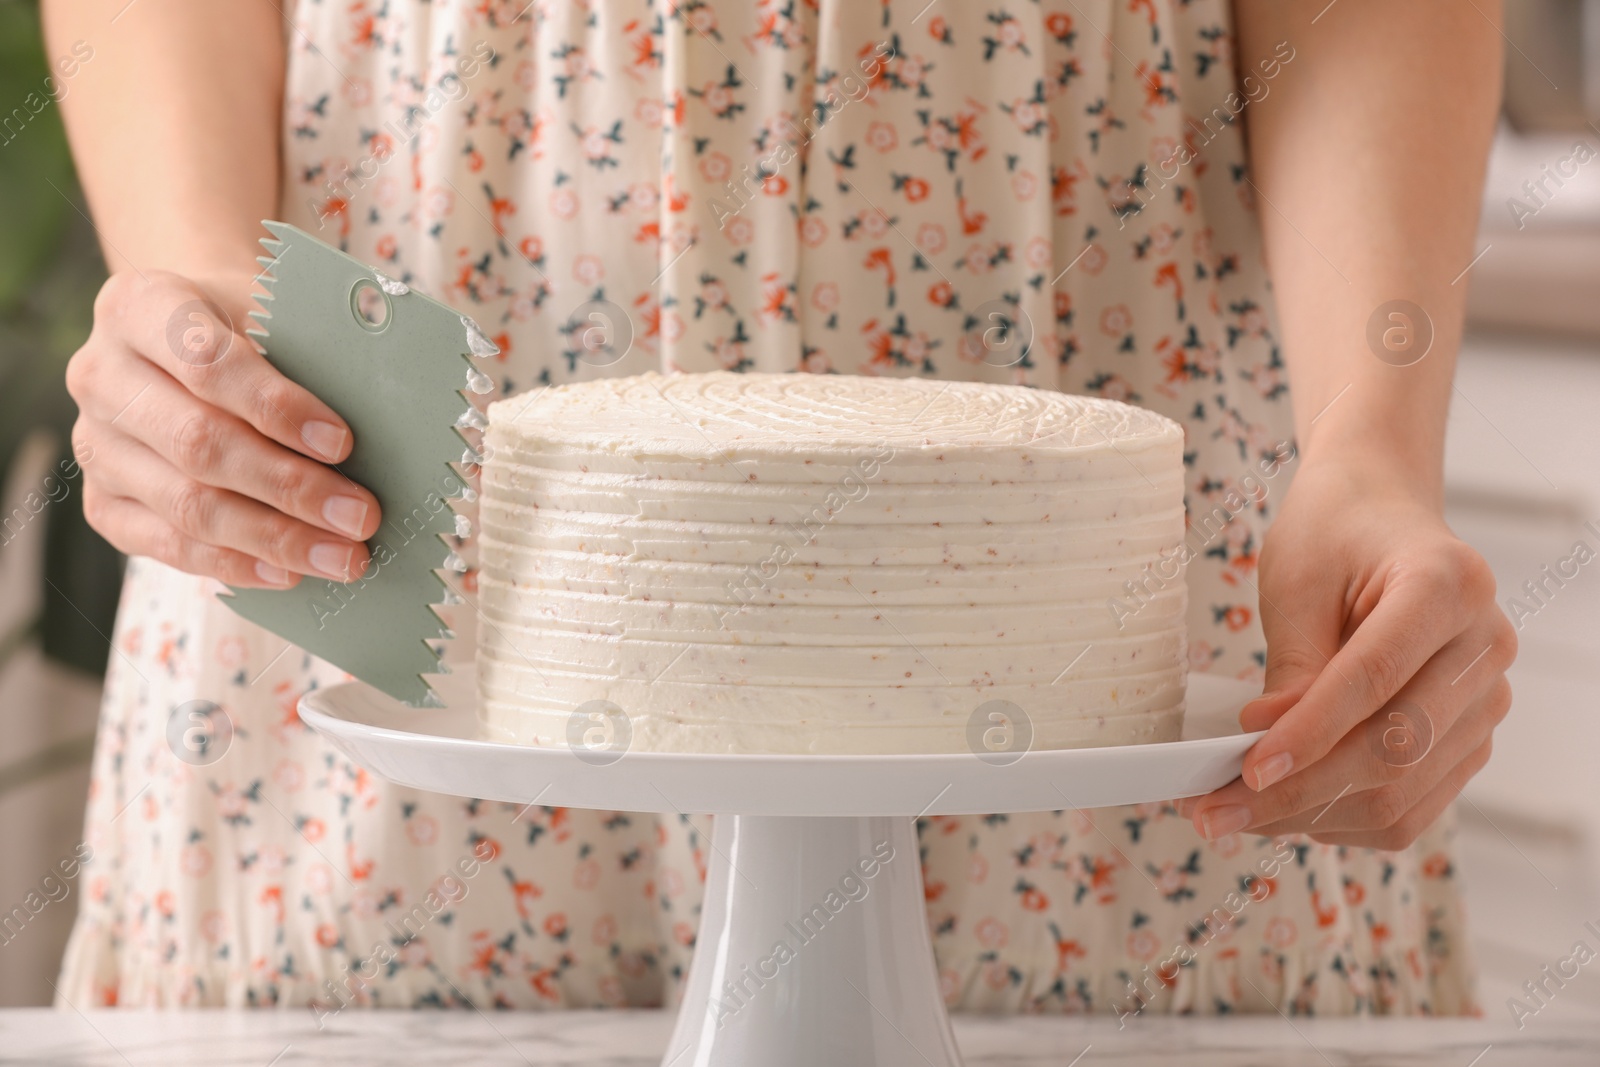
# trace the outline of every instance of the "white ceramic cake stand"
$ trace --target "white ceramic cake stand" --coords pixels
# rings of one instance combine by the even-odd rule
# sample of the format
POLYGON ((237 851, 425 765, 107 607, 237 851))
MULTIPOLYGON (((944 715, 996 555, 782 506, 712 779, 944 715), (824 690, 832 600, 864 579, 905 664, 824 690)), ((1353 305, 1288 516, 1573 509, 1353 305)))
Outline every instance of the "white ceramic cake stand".
POLYGON ((444 708, 413 709, 357 682, 311 692, 300 701, 300 716, 357 763, 392 781, 430 791, 516 803, 626 811, 716 814, 696 951, 665 1067, 958 1067, 926 924, 915 816, 1040 811, 1152 802, 1203 794, 1237 777, 1244 753, 1259 734, 1237 734, 1237 711, 1256 691, 1240 682, 1197 676, 1190 679, 1184 741, 1117 748, 1027 752, 1008 764, 970 754, 878 756, 744 756, 628 752, 603 765, 569 750, 517 746, 481 740, 468 673, 440 678, 444 708))

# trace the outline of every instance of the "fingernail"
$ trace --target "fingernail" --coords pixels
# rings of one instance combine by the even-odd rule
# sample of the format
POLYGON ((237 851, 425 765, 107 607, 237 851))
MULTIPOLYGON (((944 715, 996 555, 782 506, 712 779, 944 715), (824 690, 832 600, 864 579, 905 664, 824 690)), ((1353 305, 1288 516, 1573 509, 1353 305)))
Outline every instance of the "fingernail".
POLYGON ((1281 752, 1259 763, 1256 768, 1257 789, 1262 790, 1281 780, 1289 773, 1293 766, 1293 756, 1287 752, 1281 752))
POLYGON ((270 585, 288 585, 290 581, 290 575, 288 571, 271 565, 263 561, 258 561, 255 566, 255 571, 259 579, 270 585))
POLYGON ((1230 805, 1213 809, 1201 816, 1202 831, 1207 840, 1214 841, 1221 837, 1243 830, 1251 821, 1251 813, 1247 807, 1230 805))
POLYGON ((301 436, 304 442, 318 454, 327 460, 332 461, 342 454, 348 435, 346 430, 325 421, 308 421, 301 430, 301 436))
POLYGON ((1180 816, 1186 819, 1190 818, 1194 809, 1195 803, 1195 797, 1178 799, 1175 803, 1175 809, 1180 816))
POLYGON ((349 571, 354 551, 353 547, 324 541, 314 546, 309 553, 310 562, 317 571, 329 577, 341 582, 350 580, 349 571))
POLYGON ((322 509, 323 518, 335 529, 353 540, 358 540, 362 538, 361 530, 369 510, 369 505, 360 499, 347 496, 334 496, 327 500, 322 509))

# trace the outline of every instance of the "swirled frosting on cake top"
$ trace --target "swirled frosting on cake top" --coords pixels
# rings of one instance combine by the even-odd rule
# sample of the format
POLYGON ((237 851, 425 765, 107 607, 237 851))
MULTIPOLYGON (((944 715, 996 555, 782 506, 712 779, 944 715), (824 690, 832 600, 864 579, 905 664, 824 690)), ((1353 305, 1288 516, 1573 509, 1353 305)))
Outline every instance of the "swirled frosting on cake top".
POLYGON ((622 718, 634 749, 742 752, 937 752, 974 748, 998 708, 1022 723, 1034 747, 1106 745, 1175 738, 1181 726, 1184 662, 1182 581, 1144 582, 1146 570, 1177 551, 1183 532, 1182 430, 1160 415, 1112 401, 979 383, 841 376, 707 373, 598 380, 502 400, 488 409, 481 518, 479 709, 493 736, 530 744, 567 744, 599 706, 622 718), (1138 611, 1111 611, 1129 581, 1142 584, 1138 611))

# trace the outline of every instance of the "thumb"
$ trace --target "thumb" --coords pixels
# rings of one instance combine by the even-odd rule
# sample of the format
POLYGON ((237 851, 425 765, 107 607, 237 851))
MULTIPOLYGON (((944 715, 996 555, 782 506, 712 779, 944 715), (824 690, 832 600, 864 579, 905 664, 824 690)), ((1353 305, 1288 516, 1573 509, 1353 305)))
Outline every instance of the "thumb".
POLYGON ((1322 602, 1327 599, 1311 582, 1295 587, 1293 599, 1273 600, 1265 593, 1260 593, 1260 616, 1267 644, 1266 672, 1264 693, 1240 710, 1240 724, 1244 732, 1267 729, 1300 700, 1325 668, 1339 646, 1339 633, 1343 615, 1342 604, 1322 602))

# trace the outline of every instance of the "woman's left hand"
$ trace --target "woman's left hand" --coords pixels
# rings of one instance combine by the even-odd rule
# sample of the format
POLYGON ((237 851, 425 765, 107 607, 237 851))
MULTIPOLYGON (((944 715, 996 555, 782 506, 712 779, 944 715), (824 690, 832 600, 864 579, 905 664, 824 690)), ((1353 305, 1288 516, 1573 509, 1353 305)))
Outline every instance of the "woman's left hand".
POLYGON ((1241 779, 1203 797, 1180 801, 1179 808, 1209 840, 1242 830, 1265 835, 1300 833, 1324 843, 1394 850, 1406 847, 1434 822, 1490 757, 1492 731, 1510 709, 1511 695, 1505 672, 1516 655, 1516 632, 1495 602, 1495 581, 1484 559, 1449 531, 1436 505, 1385 458, 1340 458, 1314 463, 1307 457, 1263 545, 1259 577, 1261 615, 1268 646, 1265 693, 1240 712, 1245 731, 1269 729, 1245 757, 1241 779))

